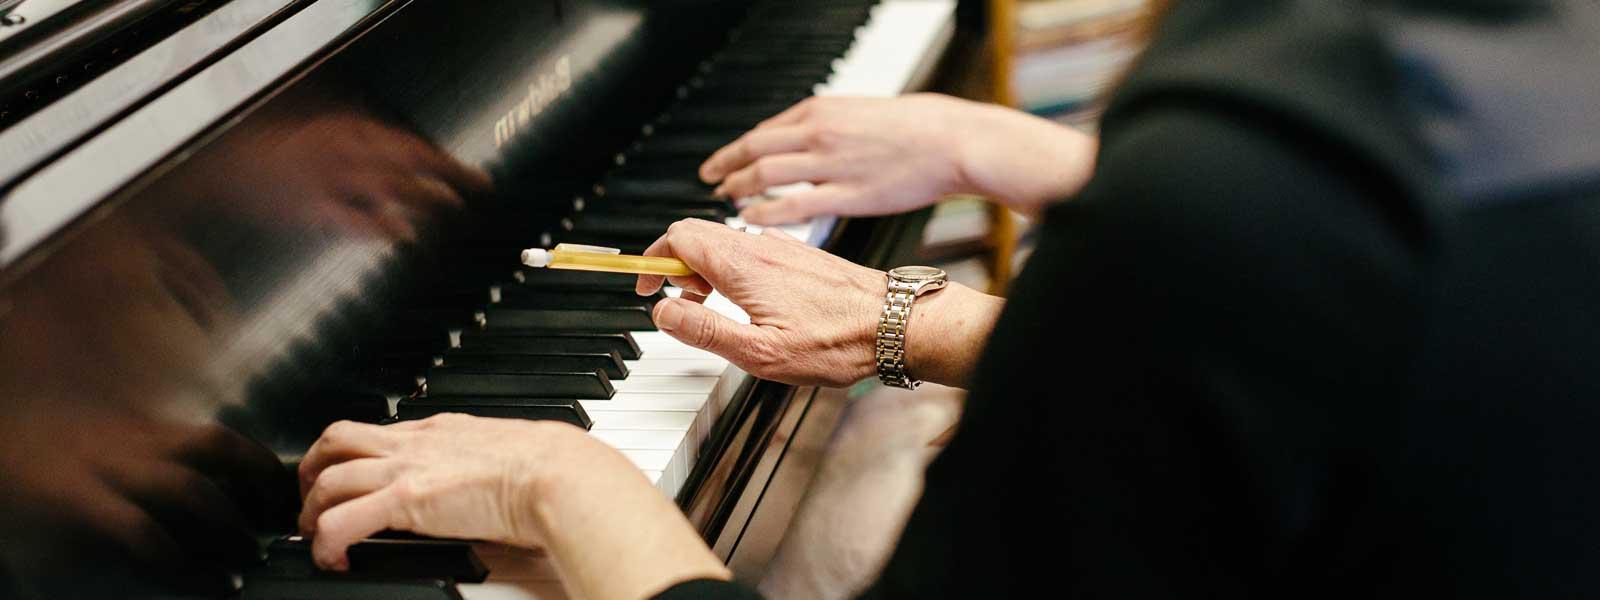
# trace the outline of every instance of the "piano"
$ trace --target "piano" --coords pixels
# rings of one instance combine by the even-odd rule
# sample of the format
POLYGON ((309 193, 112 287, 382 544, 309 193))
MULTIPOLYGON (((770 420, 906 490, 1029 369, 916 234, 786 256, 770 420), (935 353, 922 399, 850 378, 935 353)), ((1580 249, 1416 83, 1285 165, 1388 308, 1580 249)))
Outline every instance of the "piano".
MULTIPOLYGON (((517 251, 571 241, 639 251, 679 218, 737 222, 737 208, 694 178, 699 162, 754 124, 813 94, 893 96, 922 87, 953 34, 955 0, 0 0, 0 590, 0 598, 387 598, 504 600, 565 598, 558 577, 537 552, 395 533, 362 544, 348 577, 314 572, 294 531, 296 463, 324 427, 341 418, 383 424, 446 412, 571 422, 625 453, 728 560, 816 392, 753 379, 720 359, 657 332, 630 276, 523 269, 517 251)), ((905 258, 919 239, 916 219, 829 219, 787 227, 795 237, 865 264, 883 266, 905 258)), ((715 295, 708 304, 738 319, 740 310, 715 295)))

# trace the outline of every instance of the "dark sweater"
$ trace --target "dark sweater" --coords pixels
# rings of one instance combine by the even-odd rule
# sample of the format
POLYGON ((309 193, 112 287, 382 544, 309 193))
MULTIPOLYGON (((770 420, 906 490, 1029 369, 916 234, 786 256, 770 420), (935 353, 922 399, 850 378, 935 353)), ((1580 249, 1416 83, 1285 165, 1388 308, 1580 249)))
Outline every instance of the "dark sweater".
MULTIPOLYGON (((1179 4, 1107 113, 1097 175, 1082 195, 1049 211, 1037 251, 1018 280, 978 372, 958 436, 928 472, 927 489, 871 598, 1035 597, 1567 597, 1600 596, 1600 478, 1583 465, 1600 462, 1600 188, 1600 83, 1593 3, 1195 0, 1179 4)), ((737 598, 750 593, 732 585, 700 582, 672 589, 661 598, 737 598)))

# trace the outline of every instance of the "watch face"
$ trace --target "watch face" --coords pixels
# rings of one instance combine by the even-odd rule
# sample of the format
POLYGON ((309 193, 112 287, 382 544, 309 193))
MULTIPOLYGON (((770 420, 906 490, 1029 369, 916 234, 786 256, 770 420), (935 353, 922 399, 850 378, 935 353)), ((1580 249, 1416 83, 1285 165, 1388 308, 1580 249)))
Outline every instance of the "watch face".
POLYGON ((893 269, 889 273, 899 279, 910 281, 924 281, 942 278, 946 275, 943 270, 931 267, 921 266, 907 266, 893 269))

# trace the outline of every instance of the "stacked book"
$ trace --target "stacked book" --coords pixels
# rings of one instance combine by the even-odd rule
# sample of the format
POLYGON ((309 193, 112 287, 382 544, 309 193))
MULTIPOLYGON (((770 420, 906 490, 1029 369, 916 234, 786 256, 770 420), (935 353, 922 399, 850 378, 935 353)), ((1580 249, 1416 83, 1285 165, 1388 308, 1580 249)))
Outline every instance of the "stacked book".
POLYGON ((1015 9, 1014 61, 1010 81, 1020 108, 1070 125, 1091 128, 1098 119, 1105 97, 1143 47, 1140 26, 1148 8, 1146 0, 1018 0, 1015 9))

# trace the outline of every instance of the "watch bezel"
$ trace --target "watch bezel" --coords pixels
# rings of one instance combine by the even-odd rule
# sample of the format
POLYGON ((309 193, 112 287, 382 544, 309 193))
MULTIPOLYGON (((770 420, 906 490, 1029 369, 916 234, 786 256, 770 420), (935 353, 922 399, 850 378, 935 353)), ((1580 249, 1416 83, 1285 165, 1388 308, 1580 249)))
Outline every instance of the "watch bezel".
POLYGON ((935 267, 914 265, 899 267, 892 269, 888 272, 890 276, 902 281, 917 283, 944 279, 948 276, 945 271, 935 267))

